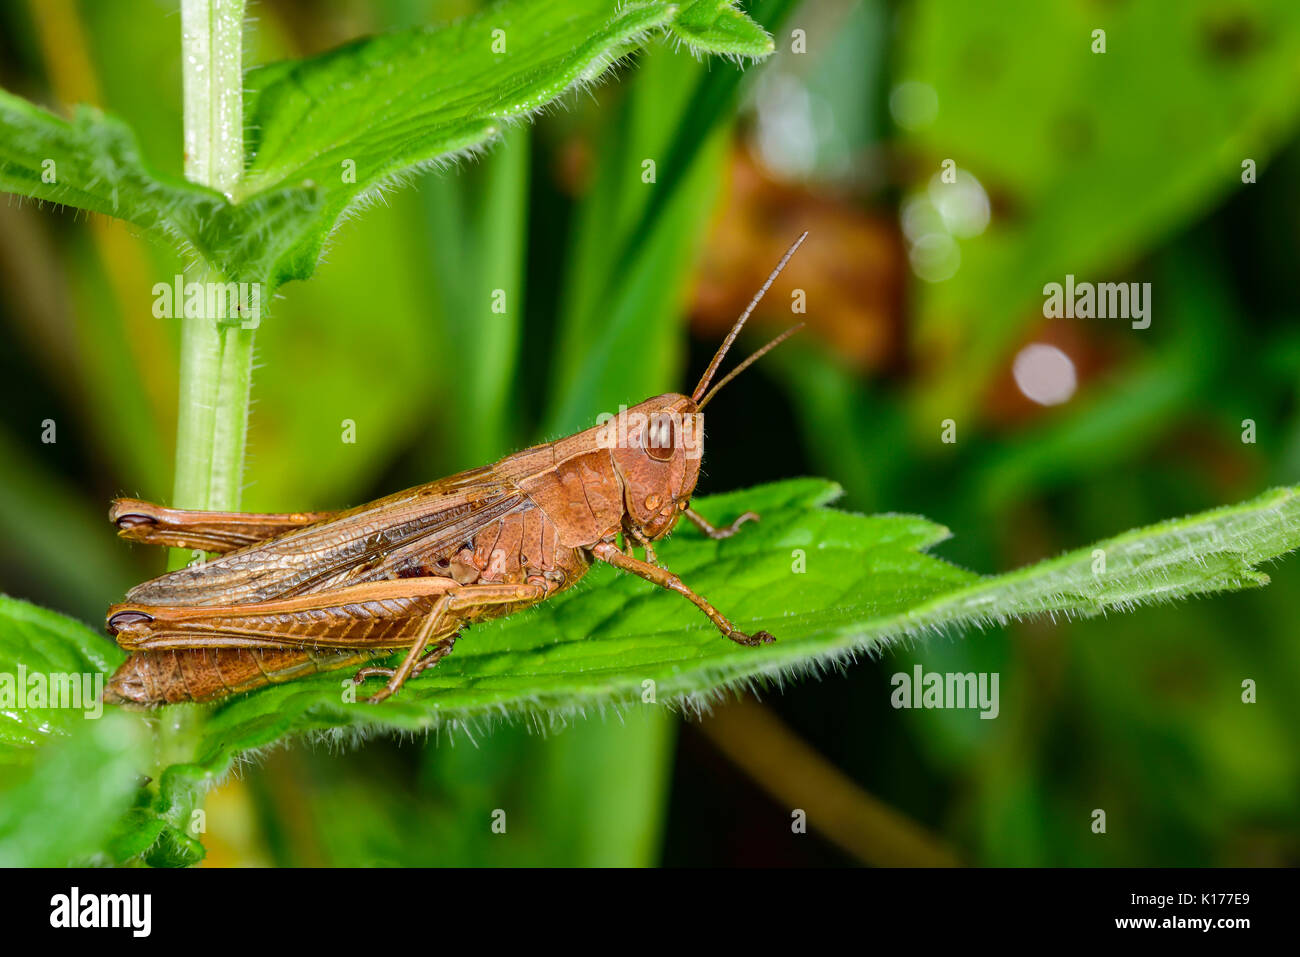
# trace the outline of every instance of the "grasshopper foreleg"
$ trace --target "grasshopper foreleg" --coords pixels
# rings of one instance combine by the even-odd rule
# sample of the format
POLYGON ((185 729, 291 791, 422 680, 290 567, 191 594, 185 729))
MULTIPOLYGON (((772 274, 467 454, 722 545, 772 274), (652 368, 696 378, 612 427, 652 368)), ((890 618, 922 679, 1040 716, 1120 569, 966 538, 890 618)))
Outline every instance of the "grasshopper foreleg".
POLYGON ((630 572, 655 584, 684 596, 699 608, 725 636, 742 645, 755 646, 776 641, 772 635, 764 631, 758 631, 751 635, 741 632, 707 600, 693 591, 668 569, 626 555, 612 542, 601 542, 592 548, 592 554, 597 558, 622 570, 630 572))
POLYGON ((717 540, 728 538, 735 534, 746 521, 759 521, 759 515, 751 511, 747 511, 734 520, 730 525, 719 528, 712 525, 708 520, 692 509, 687 508, 684 512, 686 517, 709 538, 717 540))
MULTIPOLYGON (((636 542, 641 545, 645 552, 646 558, 646 562, 657 567, 659 563, 655 552, 651 540, 636 527, 631 527, 629 530, 631 539, 635 539, 636 542)), ((623 551, 627 556, 634 556, 633 549, 629 548, 623 551)))

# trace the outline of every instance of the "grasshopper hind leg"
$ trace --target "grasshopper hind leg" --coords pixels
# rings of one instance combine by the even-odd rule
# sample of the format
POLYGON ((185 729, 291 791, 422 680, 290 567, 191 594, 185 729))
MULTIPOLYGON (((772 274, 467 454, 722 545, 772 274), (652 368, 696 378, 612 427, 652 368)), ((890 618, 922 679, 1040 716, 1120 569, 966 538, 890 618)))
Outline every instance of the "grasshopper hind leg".
MULTIPOLYGON (((414 678, 427 669, 434 666, 452 652, 455 643, 460 634, 458 633, 430 647, 413 665, 408 678, 414 678)), ((399 669, 383 666, 367 666, 358 670, 352 679, 355 684, 360 685, 369 678, 377 676, 392 680, 397 674, 399 669)), ((378 703, 391 695, 392 691, 386 688, 367 699, 367 703, 378 703)))
MULTIPOLYGON (((461 624, 494 606, 528 605, 544 599, 548 593, 545 584, 530 581, 522 584, 490 583, 459 586, 442 595, 428 615, 408 654, 398 668, 377 670, 370 674, 387 674, 389 679, 385 687, 369 698, 366 703, 378 704, 396 693, 414 673, 431 666, 448 654, 460 629, 456 628, 449 639, 432 637, 439 632, 439 624, 449 615, 458 615, 457 622, 461 624), (434 651, 423 651, 429 645, 434 651)), ((448 627, 442 634, 453 631, 448 627)))

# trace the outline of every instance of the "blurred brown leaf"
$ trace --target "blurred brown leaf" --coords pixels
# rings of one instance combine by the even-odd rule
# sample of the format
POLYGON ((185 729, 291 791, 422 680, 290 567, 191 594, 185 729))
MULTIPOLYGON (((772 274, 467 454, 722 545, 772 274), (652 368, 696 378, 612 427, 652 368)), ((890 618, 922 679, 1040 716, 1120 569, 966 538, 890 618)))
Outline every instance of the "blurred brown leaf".
POLYGON ((744 149, 737 148, 730 163, 725 197, 708 240, 692 304, 692 324, 699 337, 714 341, 730 326, 766 278, 781 251, 805 229, 810 234, 795 263, 779 278, 754 314, 755 321, 783 327, 801 319, 840 356, 862 371, 895 369, 903 360, 903 304, 906 276, 904 255, 894 216, 863 210, 850 198, 820 192, 803 185, 779 181, 757 165, 744 149), (807 315, 792 314, 792 295, 797 288, 805 291, 807 315))

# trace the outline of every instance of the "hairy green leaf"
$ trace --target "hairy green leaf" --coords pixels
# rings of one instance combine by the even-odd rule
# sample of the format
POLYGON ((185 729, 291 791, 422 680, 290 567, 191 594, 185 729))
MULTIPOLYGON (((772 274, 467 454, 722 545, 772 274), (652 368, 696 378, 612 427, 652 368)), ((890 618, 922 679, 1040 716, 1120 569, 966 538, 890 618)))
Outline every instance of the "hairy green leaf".
MULTIPOLYGON (((84 720, 72 735, 60 736, 37 754, 29 766, 0 766, 0 787, 5 795, 0 805, 0 867, 62 866, 71 863, 100 863, 106 861, 113 832, 121 827, 124 815, 139 790, 140 769, 148 754, 145 730, 128 715, 110 709, 98 720, 84 720)), ((137 833, 154 825, 152 820, 141 820, 137 833)))
POLYGON ((178 804, 219 775, 243 752, 273 744, 286 734, 326 730, 336 740, 373 730, 452 730, 500 717, 523 716, 543 727, 577 714, 638 705, 649 688, 659 705, 699 707, 723 688, 780 680, 872 653, 900 639, 1035 615, 1090 615, 1203 593, 1252 587, 1268 581, 1255 567, 1300 545, 1300 488, 1279 489, 1242 504, 1145 528, 1005 575, 985 578, 928 554, 928 549, 949 537, 946 529, 923 518, 900 515, 861 516, 825 507, 839 492, 834 484, 808 478, 700 500, 699 510, 716 520, 727 521, 750 507, 761 511, 764 520, 719 543, 684 528, 660 549, 663 561, 746 630, 765 628, 779 638, 774 645, 746 649, 724 639, 685 600, 605 567, 595 568, 581 585, 542 607, 467 631, 453 654, 380 707, 345 702, 346 676, 338 672, 264 690, 217 707, 206 724, 193 764, 169 768, 163 780, 162 806, 178 804))
MULTIPOLYGON (((747 649, 725 640, 683 599, 602 565, 578 586, 537 608, 468 630, 451 656, 379 707, 348 700, 349 676, 340 671, 270 688, 213 707, 200 727, 192 760, 165 768, 151 807, 137 808, 114 845, 120 858, 152 845, 154 856, 165 863, 187 863, 201 856, 200 845, 182 832, 177 810, 228 771, 241 756, 292 734, 323 731, 334 741, 371 732, 469 729, 498 717, 523 716, 541 727, 565 723, 572 715, 638 706, 699 708, 724 689, 775 682, 877 652, 894 641, 1036 615, 1087 616, 1200 594, 1254 587, 1268 582, 1257 566, 1300 546, 1300 487, 1277 489, 1244 503, 1144 528, 1007 574, 983 577, 928 554, 949 532, 924 518, 904 515, 861 516, 827 507, 839 488, 826 481, 805 478, 699 500, 699 509, 713 520, 726 521, 753 507, 764 517, 729 540, 713 541, 686 527, 664 544, 659 556, 745 630, 767 629, 779 638, 774 645, 747 649)), ((107 668, 121 656, 102 639, 58 616, 9 599, 0 616, 0 645, 8 661, 98 663, 107 668), (99 642, 97 658, 87 647, 99 642)), ((21 717, 19 727, 30 728, 35 719, 21 717)))
POLYGON ((237 196, 229 197, 159 173, 142 158, 134 134, 118 120, 83 107, 69 122, 0 90, 0 190, 115 216, 186 246, 231 281, 264 282, 269 288, 311 275, 328 236, 346 212, 410 175, 482 149, 501 137, 507 127, 538 112, 570 90, 594 83, 621 58, 662 32, 698 53, 757 58, 772 52, 772 41, 759 27, 723 0, 621 4, 612 0, 510 0, 450 25, 402 31, 361 40, 316 57, 251 70, 247 78, 248 165, 237 196))
MULTIPOLYGON (((148 761, 147 736, 137 720, 98 702, 104 676, 125 657, 119 648, 78 621, 6 596, 0 596, 0 794, 0 867, 61 866, 73 861, 104 860, 113 830, 120 827, 148 761)), ((148 828, 156 814, 140 824, 148 828)))
POLYGON ((126 655, 108 640, 72 618, 0 594, 0 764, 25 763, 37 749, 53 738, 69 736, 83 724, 86 715, 97 711, 94 705, 102 688, 93 686, 93 679, 114 670, 126 655), (59 707, 60 698, 50 690, 67 680, 65 704, 76 702, 74 707, 59 707))

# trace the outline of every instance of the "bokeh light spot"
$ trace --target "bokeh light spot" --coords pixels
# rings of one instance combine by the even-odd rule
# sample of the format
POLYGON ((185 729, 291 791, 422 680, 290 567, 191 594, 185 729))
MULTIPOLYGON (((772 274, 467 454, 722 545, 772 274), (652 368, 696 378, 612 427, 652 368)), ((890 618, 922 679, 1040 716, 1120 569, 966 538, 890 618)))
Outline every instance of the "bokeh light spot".
POLYGON ((1017 385, 1023 394, 1034 402, 1047 406, 1062 404, 1072 397, 1077 387, 1077 379, 1074 365, 1069 356, 1057 347, 1040 343, 1027 345, 1018 353, 1013 364, 1013 374, 1017 385))
POLYGON ((939 105, 937 93, 930 85, 914 81, 907 81, 897 85, 890 93, 889 104, 891 115, 900 128, 911 131, 918 130, 930 125, 936 119, 939 105))

